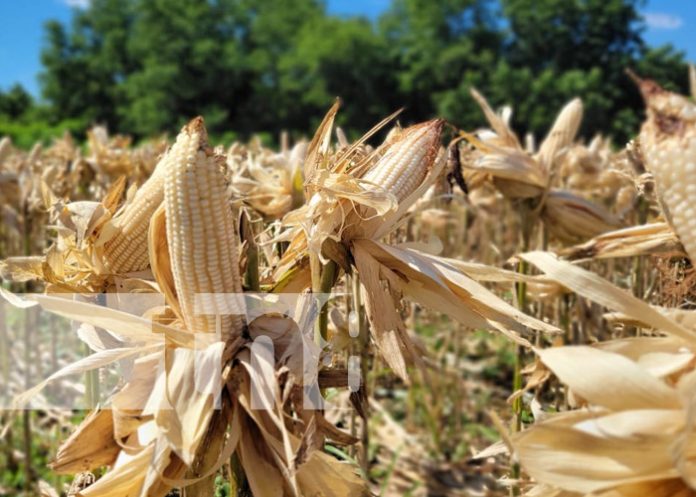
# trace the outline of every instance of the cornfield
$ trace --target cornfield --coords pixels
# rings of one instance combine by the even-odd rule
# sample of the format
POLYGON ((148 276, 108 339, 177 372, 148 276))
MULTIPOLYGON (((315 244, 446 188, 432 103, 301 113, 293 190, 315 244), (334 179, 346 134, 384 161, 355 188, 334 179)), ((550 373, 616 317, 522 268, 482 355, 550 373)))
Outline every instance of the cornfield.
POLYGON ((632 75, 644 97, 647 115, 639 135, 624 147, 598 135, 587 143, 577 138, 584 107, 578 98, 567 103, 542 141, 517 135, 510 125, 511 107, 495 111, 479 91, 470 92, 482 112, 482 128, 466 131, 440 119, 403 127, 392 114, 352 143, 336 124, 338 101, 327 113, 311 140, 293 143, 284 135, 277 151, 260 143, 211 144, 202 117, 193 118, 170 143, 165 137, 138 145, 94 126, 82 147, 68 135, 26 152, 0 140, 1 256, 0 405, 0 495, 107 497, 170 496, 549 496, 565 497, 696 496, 696 279, 691 261, 696 255, 696 110, 693 98, 664 91, 657 83, 632 75))

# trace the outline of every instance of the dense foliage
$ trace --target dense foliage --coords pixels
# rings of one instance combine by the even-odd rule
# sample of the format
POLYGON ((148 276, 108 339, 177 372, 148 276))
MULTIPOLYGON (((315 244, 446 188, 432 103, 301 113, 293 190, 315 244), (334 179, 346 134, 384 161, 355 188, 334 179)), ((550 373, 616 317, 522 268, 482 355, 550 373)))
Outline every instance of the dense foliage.
MULTIPOLYGON (((649 48, 641 37, 645 26, 638 12, 641 0, 393 0, 385 13, 375 20, 331 16, 321 0, 293 0, 292 5, 280 0, 93 0, 87 9, 75 10, 70 27, 51 21, 46 26, 41 85, 47 108, 37 116, 53 125, 70 118, 73 126, 97 122, 141 136, 177 129, 189 117, 202 112, 213 134, 230 129, 242 137, 263 131, 273 138, 282 129, 305 135, 337 95, 346 101, 343 125, 361 131, 400 106, 406 106, 405 121, 422 120, 437 114, 466 129, 480 125, 482 115, 468 94, 470 86, 484 87, 494 106, 515 102, 514 124, 521 130, 540 134, 548 125, 556 109, 572 96, 583 97, 587 116, 582 133, 587 136, 599 131, 613 135, 620 143, 638 129, 640 97, 624 72, 627 67, 671 85, 672 89, 685 91, 688 78, 683 54, 670 47, 649 48)), ((19 88, 0 95, 0 131, 37 119, 36 113, 21 119, 33 106, 19 88)))

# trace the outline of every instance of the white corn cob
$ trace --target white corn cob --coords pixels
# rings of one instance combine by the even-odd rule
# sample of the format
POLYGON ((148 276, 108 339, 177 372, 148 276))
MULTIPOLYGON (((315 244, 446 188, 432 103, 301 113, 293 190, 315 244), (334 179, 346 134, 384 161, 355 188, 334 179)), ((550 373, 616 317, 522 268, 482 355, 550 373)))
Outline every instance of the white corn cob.
POLYGON ((144 270, 148 267, 149 263, 147 239, 150 220, 154 212, 161 203, 164 196, 164 180, 165 172, 170 155, 166 153, 157 165, 152 175, 137 192, 131 204, 113 219, 113 225, 116 230, 116 234, 104 244, 103 259, 107 271, 115 273, 125 273, 144 270))
POLYGON ((639 80, 639 85, 647 104, 647 119, 642 127, 640 135, 640 144, 646 167, 653 174, 662 206, 668 221, 676 232, 692 262, 696 264, 696 105, 685 97, 666 91, 651 81, 639 80))
POLYGON ((164 191, 164 201, 166 216, 167 240, 176 291, 184 321, 189 330, 199 332, 216 332, 216 314, 220 314, 222 335, 227 338, 232 333, 241 333, 241 305, 238 301, 242 291, 238 259, 234 215, 227 198, 224 178, 221 168, 225 157, 213 155, 207 144, 207 136, 202 118, 196 118, 183 128, 172 150, 172 158, 168 165, 164 191), (238 296, 235 301, 232 293, 238 296))
POLYGON ((393 143, 388 145, 386 150, 380 159, 364 174, 363 179, 380 186, 393 195, 399 203, 412 194, 421 184, 428 174, 437 155, 440 143, 440 135, 445 121, 436 119, 407 128, 400 133, 393 143))

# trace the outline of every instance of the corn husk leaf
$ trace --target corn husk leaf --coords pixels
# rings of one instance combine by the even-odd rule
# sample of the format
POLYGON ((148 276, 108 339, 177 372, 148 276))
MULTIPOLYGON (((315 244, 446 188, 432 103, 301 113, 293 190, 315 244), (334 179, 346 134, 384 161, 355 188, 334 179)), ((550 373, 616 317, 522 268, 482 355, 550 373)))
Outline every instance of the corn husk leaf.
POLYGON ((579 98, 575 98, 565 105, 557 117, 550 131, 542 143, 536 156, 539 163, 546 171, 551 170, 553 163, 557 156, 572 144, 579 129, 582 120, 583 110, 582 102, 579 98))
POLYGON ((483 111, 488 121, 500 140, 508 147, 513 148, 522 148, 515 134, 510 129, 508 124, 505 119, 494 112, 484 97, 477 90, 472 88, 471 90, 471 94, 483 111))
POLYGON ((487 327, 499 330, 514 340, 524 345, 529 343, 515 332, 524 332, 526 327, 552 333, 558 332, 557 328, 528 316, 513 307, 442 259, 410 249, 401 249, 370 240, 356 240, 353 246, 360 246, 386 267, 405 278, 403 289, 405 294, 417 302, 424 298, 435 310, 448 313, 468 326, 480 326, 482 322, 489 323, 487 327))
POLYGON ((684 250, 676 235, 667 223, 658 222, 606 232, 580 245, 563 249, 559 253, 571 260, 589 258, 599 259, 631 257, 642 255, 650 255, 663 254, 667 256, 681 256, 686 257, 684 250))
MULTIPOLYGON (((623 439, 619 442, 611 437, 596 436, 574 428, 570 423, 578 420, 571 418, 564 427, 556 421, 552 424, 542 423, 529 430, 523 432, 514 439, 515 448, 526 471, 537 480, 567 490, 588 493, 610 488, 615 486, 673 478, 679 475, 673 463, 671 451, 672 437, 663 435, 638 437, 623 439)), ((641 411, 635 415, 650 415, 641 411)), ((662 417, 658 417, 657 422, 662 421, 662 417)))
POLYGON ((373 336, 382 356, 393 371, 405 381, 409 383, 409 377, 406 368, 404 337, 405 327, 399 314, 394 305, 391 293, 383 288, 380 276, 380 263, 358 244, 355 244, 353 253, 356 265, 363 286, 367 295, 365 301, 368 318, 373 327, 373 336))
POLYGON ((49 465, 52 470, 58 474, 73 474, 85 471, 90 471, 101 466, 112 465, 121 449, 114 439, 114 424, 111 410, 98 410, 90 413, 71 436, 61 445, 53 462, 49 465))
POLYGON ((612 410, 660 408, 665 409, 679 409, 681 405, 676 391, 666 385, 639 365, 621 355, 585 346, 567 346, 536 351, 541 360, 554 372, 559 379, 589 403, 612 410))
POLYGON ((219 372, 221 365, 223 342, 217 342, 203 349, 196 350, 180 348, 165 349, 166 386, 165 397, 162 404, 155 414, 155 421, 172 448, 185 464, 191 465, 199 445, 207 429, 216 401, 216 387, 220 380, 219 372))
POLYGON ((580 240, 585 240, 615 229, 621 225, 621 221, 604 208, 568 191, 553 189, 547 193, 546 200, 541 215, 550 233, 564 242, 572 242, 580 240))

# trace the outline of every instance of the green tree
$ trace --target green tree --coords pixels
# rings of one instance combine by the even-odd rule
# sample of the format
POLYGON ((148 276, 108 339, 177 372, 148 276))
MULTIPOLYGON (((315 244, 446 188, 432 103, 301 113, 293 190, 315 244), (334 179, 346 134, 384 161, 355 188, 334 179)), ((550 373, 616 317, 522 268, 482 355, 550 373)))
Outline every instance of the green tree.
POLYGON ((175 131, 185 120, 202 113, 212 133, 233 132, 242 137, 263 131, 275 137, 281 129, 308 134, 336 96, 345 99, 342 124, 363 130, 397 107, 406 106, 403 121, 416 121, 439 115, 468 130, 484 123, 480 111, 468 94, 474 85, 487 95, 493 105, 511 104, 515 110, 514 124, 520 132, 544 133, 564 102, 577 95, 585 101, 586 117, 582 132, 587 136, 599 131, 612 134, 620 142, 635 132, 642 118, 640 96, 623 71, 628 67, 682 92, 687 88, 684 56, 670 47, 649 48, 642 38, 643 22, 638 12, 640 0, 393 0, 376 24, 365 19, 330 16, 321 0, 126 0, 93 0, 85 10, 76 10, 69 27, 55 22, 47 23, 41 79, 43 94, 50 107, 51 123, 74 117, 81 123, 104 122, 114 130, 145 136, 164 131, 175 131))
POLYGON ((128 75, 131 65, 126 45, 133 13, 133 0, 93 0, 87 9, 74 11, 70 30, 56 21, 49 21, 46 25, 46 41, 41 57, 44 69, 40 77, 43 95, 55 110, 55 119, 80 118, 87 122, 91 121, 105 123, 113 127, 117 125, 117 107, 119 103, 120 84, 128 75))
POLYGON ((229 123, 230 113, 234 108, 235 96, 246 87, 245 72, 237 32, 238 26, 234 2, 222 0, 214 2, 203 0, 155 0, 137 2, 137 13, 127 45, 127 50, 134 63, 134 68, 121 85, 124 97, 118 109, 120 119, 125 128, 142 135, 150 134, 160 130, 177 129, 185 120, 202 113, 213 131, 229 123))
POLYGON ((438 111, 440 99, 447 98, 446 93, 459 85, 463 78, 471 81, 484 82, 491 65, 496 60, 501 48, 502 37, 496 25, 493 7, 490 2, 478 0, 394 0, 389 10, 380 18, 380 26, 397 68, 399 96, 408 108, 408 115, 418 120, 430 117, 438 111))
MULTIPOLYGON (((496 72, 501 71, 518 84, 518 91, 527 96, 527 102, 535 102, 533 107, 515 102, 519 126, 522 130, 541 134, 548 125, 560 105, 574 96, 583 97, 586 112, 582 131, 586 136, 600 131, 614 135, 620 143, 635 133, 642 119, 640 110, 643 106, 639 93, 625 73, 625 68, 633 68, 646 77, 656 77, 663 83, 675 82, 674 88, 685 92, 687 73, 683 55, 667 47, 655 50, 648 47, 641 36, 645 26, 637 8, 643 3, 638 0, 545 0, 541 2, 530 0, 502 0, 503 13, 508 23, 508 32, 502 57, 513 70, 498 67, 496 72)), ((500 96, 496 95, 494 102, 501 103, 500 96)), ((501 81, 500 76, 494 76, 494 80, 501 81)))
POLYGON ((0 115, 6 116, 13 119, 19 118, 29 111, 33 105, 33 100, 30 94, 19 84, 14 84, 8 91, 4 92, 0 91, 0 115))
POLYGON ((299 116, 292 109, 296 108, 296 104, 292 97, 284 93, 281 88, 281 62, 288 54, 296 49, 298 35, 306 24, 312 23, 325 16, 323 4, 315 0, 296 0, 289 4, 283 0, 242 0, 242 5, 248 28, 243 41, 243 49, 247 66, 252 75, 251 80, 250 93, 241 105, 238 123, 245 128, 256 131, 266 131, 276 135, 281 129, 299 129, 302 124, 308 124, 308 116, 299 116))
POLYGON ((500 0, 500 13, 489 2, 469 0, 394 0, 390 9, 381 20, 381 27, 399 67, 398 75, 400 96, 417 119, 424 119, 435 113, 468 130, 482 124, 481 112, 468 94, 473 85, 486 94, 494 105, 511 104, 515 110, 513 121, 518 130, 539 136, 545 132, 561 106, 575 96, 581 97, 585 105, 585 117, 582 133, 587 136, 600 132, 611 134, 620 143, 636 132, 641 120, 642 100, 635 86, 625 74, 625 69, 631 67, 647 77, 655 78, 676 90, 685 91, 687 75, 683 55, 670 47, 650 49, 641 37, 645 26, 638 11, 641 2, 633 0, 500 0))
POLYGON ((637 9, 639 1, 635 0, 545 0, 541 2, 530 0, 501 0, 510 35, 507 41, 506 56, 514 67, 529 67, 534 72, 549 68, 561 71, 598 66, 624 65, 632 57, 638 55, 643 45, 640 33, 641 19, 637 9))
POLYGON ((359 130, 366 130, 402 105, 397 95, 396 69, 389 55, 386 43, 375 31, 372 25, 365 19, 343 19, 322 17, 305 24, 297 34, 295 49, 285 53, 277 63, 280 76, 278 91, 285 99, 286 124, 292 129, 311 129, 316 125, 336 97, 340 97, 344 102, 339 121, 359 130))

